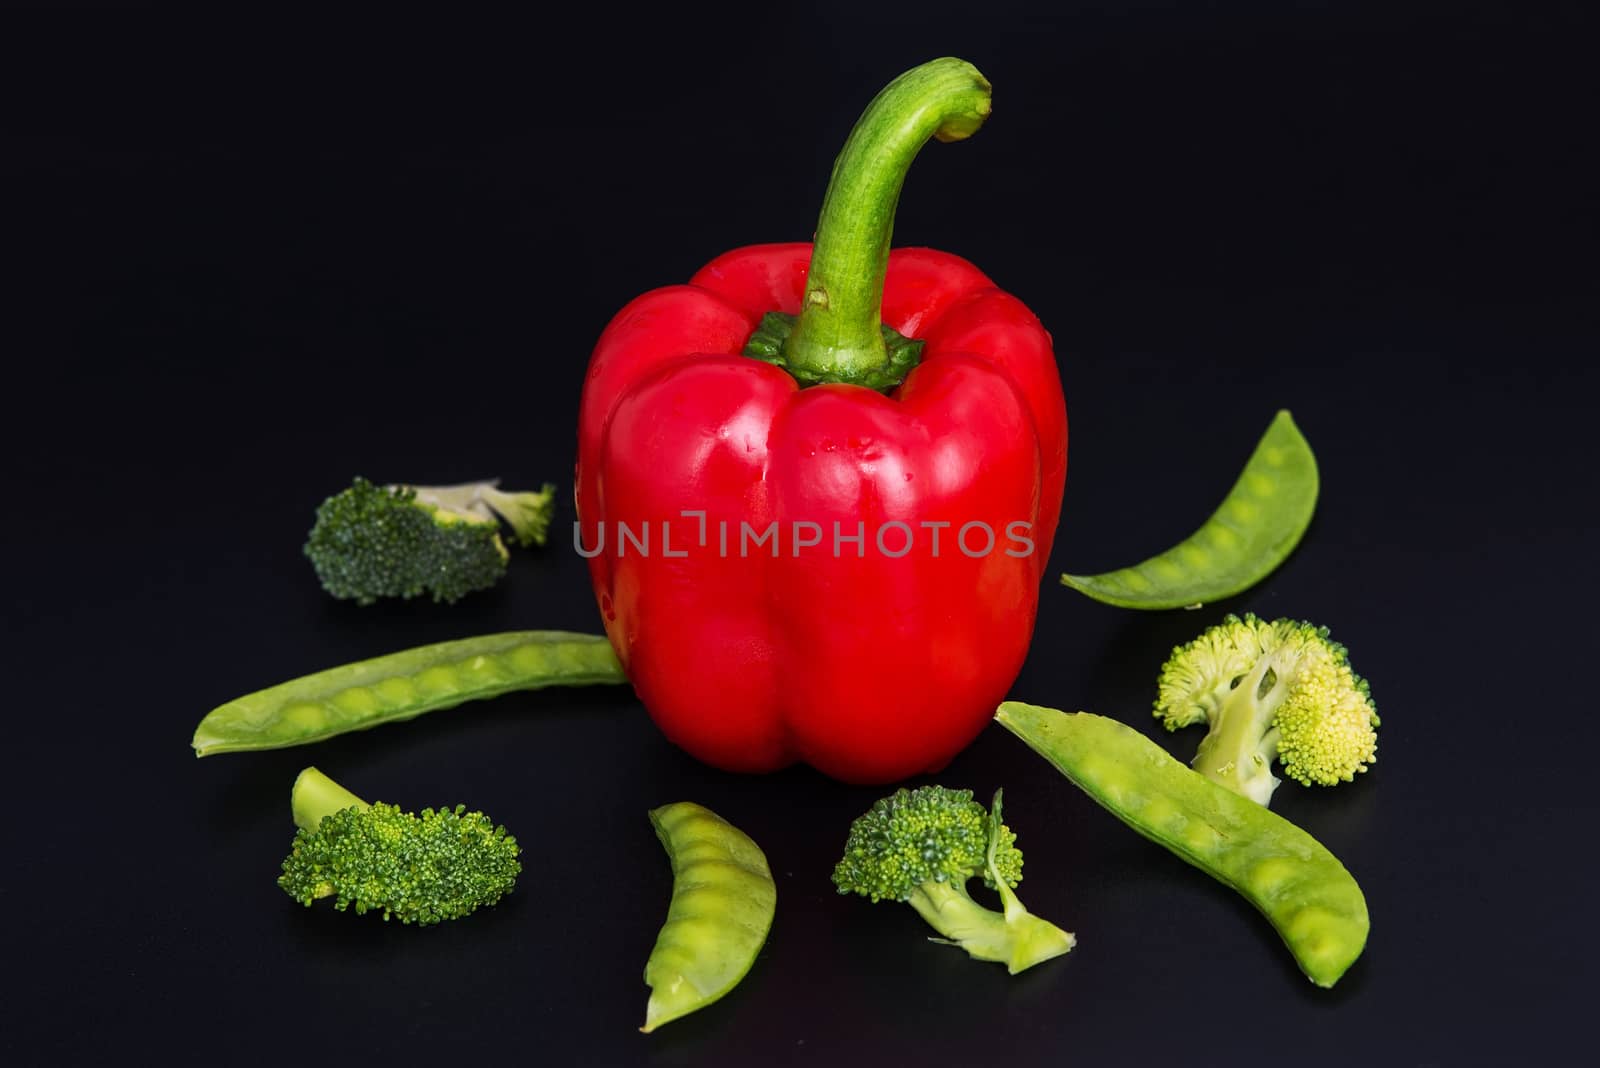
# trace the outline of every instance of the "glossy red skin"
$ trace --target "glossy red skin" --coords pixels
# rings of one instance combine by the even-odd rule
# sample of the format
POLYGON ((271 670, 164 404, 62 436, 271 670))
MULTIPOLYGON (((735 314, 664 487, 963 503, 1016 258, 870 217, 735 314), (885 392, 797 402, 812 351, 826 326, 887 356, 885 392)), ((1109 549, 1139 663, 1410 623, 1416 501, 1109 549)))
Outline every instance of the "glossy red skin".
MULTIPOLYGON (((800 761, 845 782, 882 783, 941 768, 982 730, 1019 671, 1032 637, 1040 585, 1060 510, 1066 458, 1066 414, 1050 337, 1029 310, 961 258, 928 249, 895 249, 888 264, 881 318, 905 335, 926 339, 921 362, 891 396, 831 383, 802 390, 782 369, 739 354, 763 313, 799 311, 811 245, 783 244, 735 249, 702 268, 689 283, 648 292, 623 308, 605 329, 591 359, 581 406, 577 498, 583 544, 593 550, 605 525, 604 551, 588 561, 607 632, 641 700, 669 739, 704 762, 735 772, 769 772, 800 761), (897 559, 880 554, 873 532, 896 519, 916 535, 911 552, 897 559), (959 526, 983 520, 996 533, 995 549, 974 559, 954 542, 959 526), (758 532, 779 521, 780 556, 764 544, 739 557, 739 522, 758 532), (823 542, 793 555, 793 521, 820 523, 823 542), (1007 524, 1030 522, 1033 553, 1008 556, 1007 524), (650 529, 649 556, 617 539, 620 524, 650 529), (834 556, 833 522, 848 536, 865 522, 864 548, 845 541, 834 556), (707 512, 706 546, 699 546, 699 519, 680 516, 687 509, 707 512), (947 521, 936 557, 926 522, 947 521), (718 520, 728 522, 728 556, 719 552, 718 520), (672 558, 661 542, 663 520, 670 531, 672 558)), ((890 527, 883 537, 891 553, 903 547, 904 532, 890 527)), ((966 544, 979 552, 985 538, 974 528, 966 544)))

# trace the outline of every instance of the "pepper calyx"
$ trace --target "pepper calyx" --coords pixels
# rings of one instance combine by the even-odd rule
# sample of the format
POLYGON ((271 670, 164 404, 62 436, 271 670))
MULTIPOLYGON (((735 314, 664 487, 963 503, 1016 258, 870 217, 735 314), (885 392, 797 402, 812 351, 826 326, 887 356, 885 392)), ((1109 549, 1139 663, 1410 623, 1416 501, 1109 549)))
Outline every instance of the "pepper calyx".
POLYGON ((825 371, 790 364, 784 353, 785 343, 794 330, 798 316, 774 311, 765 314, 746 344, 742 354, 769 363, 786 371, 804 388, 829 382, 859 385, 884 394, 892 393, 919 363, 925 342, 921 339, 909 338, 888 325, 880 323, 880 330, 889 358, 885 364, 852 372, 838 367, 825 371))

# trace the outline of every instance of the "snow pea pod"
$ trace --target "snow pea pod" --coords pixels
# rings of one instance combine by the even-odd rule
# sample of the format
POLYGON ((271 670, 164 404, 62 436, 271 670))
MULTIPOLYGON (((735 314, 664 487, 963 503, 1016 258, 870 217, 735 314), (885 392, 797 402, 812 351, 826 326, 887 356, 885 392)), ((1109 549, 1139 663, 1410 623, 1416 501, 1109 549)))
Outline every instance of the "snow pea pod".
POLYGON ((413 718, 424 713, 517 690, 628 681, 605 636, 551 631, 523 631, 486 635, 419 647, 318 672, 228 702, 204 716, 191 741, 197 755, 280 748, 319 741, 343 733, 413 718))
POLYGON ((1319 479, 1315 456, 1287 410, 1279 411, 1220 506, 1198 530, 1171 548, 1137 564, 1097 575, 1062 575, 1062 583, 1097 600, 1120 607, 1151 610, 1194 607, 1242 592, 1270 574, 1295 548, 1310 523, 1318 494, 1319 479))
POLYGON ((1125 824, 1240 893, 1271 922, 1305 974, 1318 986, 1331 987, 1363 951, 1370 927, 1367 906, 1359 886, 1344 866, 1309 834, 1263 806, 1227 790, 1180 763, 1139 732, 1115 720, 1086 713, 1071 714, 1016 702, 1001 704, 995 718, 1125 824))
POLYGON ((674 879, 669 912, 645 967, 644 979, 651 988, 644 1033, 720 999, 748 973, 770 930, 775 911, 776 887, 764 854, 749 837, 706 808, 688 801, 653 809, 648 815, 671 861, 674 879))

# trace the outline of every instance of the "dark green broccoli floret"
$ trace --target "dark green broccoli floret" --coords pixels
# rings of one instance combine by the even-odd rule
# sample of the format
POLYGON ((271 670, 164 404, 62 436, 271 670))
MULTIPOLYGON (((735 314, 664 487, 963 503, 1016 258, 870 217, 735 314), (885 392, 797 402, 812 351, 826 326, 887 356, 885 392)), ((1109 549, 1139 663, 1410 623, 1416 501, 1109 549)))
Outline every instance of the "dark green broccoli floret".
POLYGON ((521 545, 544 545, 554 503, 554 486, 546 484, 539 492, 503 493, 492 480, 446 487, 378 486, 358 477, 351 487, 325 500, 317 510, 316 520, 304 548, 324 588, 335 597, 368 604, 385 597, 411 598, 428 592, 437 601, 453 602, 466 594, 493 586, 505 573, 508 555, 496 516, 510 524, 514 539, 521 545))
POLYGON ((1306 785, 1348 782, 1375 762, 1377 716, 1367 682, 1351 670, 1345 647, 1331 639, 1327 628, 1289 619, 1266 622, 1249 613, 1242 618, 1230 615, 1189 643, 1175 649, 1161 671, 1154 713, 1170 731, 1205 722, 1211 729, 1200 744, 1193 766, 1197 771, 1241 795, 1267 806, 1280 780, 1271 773, 1273 762, 1279 762, 1288 776, 1306 785))
POLYGON ((467 812, 464 806, 408 813, 385 803, 366 803, 311 766, 299 775, 292 791, 292 808, 299 829, 278 881, 280 888, 307 907, 322 898, 333 897, 336 910, 353 906, 358 915, 376 909, 405 923, 424 925, 465 916, 511 892, 521 869, 517 840, 479 812, 467 812))
POLYGON ((1002 962, 1012 974, 1069 951, 1075 943, 1075 936, 1029 913, 1011 890, 1021 879, 1022 855, 1015 845, 1015 834, 1001 822, 1001 792, 997 790, 990 813, 968 791, 928 786, 913 790, 903 789, 879 801, 852 825, 843 855, 832 876, 841 894, 860 894, 875 902, 887 900, 909 903, 948 943, 961 946, 975 959, 1002 962), (970 898, 965 883, 978 874, 1000 897, 1004 912, 995 912, 970 898))

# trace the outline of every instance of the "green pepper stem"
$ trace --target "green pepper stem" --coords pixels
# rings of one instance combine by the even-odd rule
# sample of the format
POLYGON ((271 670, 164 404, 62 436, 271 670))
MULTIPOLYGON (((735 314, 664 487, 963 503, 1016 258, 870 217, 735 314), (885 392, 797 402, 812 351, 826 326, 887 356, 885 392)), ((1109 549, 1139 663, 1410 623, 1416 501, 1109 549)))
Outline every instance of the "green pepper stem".
POLYGON ((930 136, 946 142, 965 139, 980 127, 990 112, 991 86, 977 69, 963 60, 941 57, 899 75, 875 97, 855 125, 835 163, 819 220, 802 309, 797 324, 783 348, 787 365, 806 371, 813 380, 859 382, 870 378, 890 361, 880 329, 880 308, 896 205, 909 165, 930 136))

